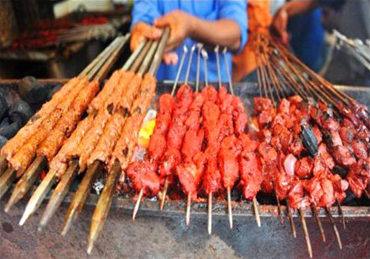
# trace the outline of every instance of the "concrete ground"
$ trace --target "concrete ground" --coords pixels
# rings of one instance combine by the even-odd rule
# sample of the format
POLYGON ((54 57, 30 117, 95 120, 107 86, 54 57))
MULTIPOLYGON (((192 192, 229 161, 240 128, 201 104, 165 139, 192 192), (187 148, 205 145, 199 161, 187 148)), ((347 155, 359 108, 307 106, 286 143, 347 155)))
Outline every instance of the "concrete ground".
MULTIPOLYGON (((135 223, 131 219, 131 212, 117 209, 113 209, 90 257, 86 254, 87 238, 93 207, 85 207, 80 217, 64 239, 60 234, 61 227, 67 208, 67 204, 63 204, 46 229, 41 234, 37 230, 37 225, 45 205, 21 227, 18 224, 26 204, 24 200, 15 205, 9 214, 4 213, 4 199, 0 205, 1 224, 0 229, 0 259, 43 258, 144 258, 265 258, 308 258, 301 228, 297 218, 295 218, 298 236, 296 240, 291 236, 290 228, 287 221, 283 225, 275 218, 262 218, 262 227, 258 229, 253 218, 235 218, 234 230, 229 230, 227 217, 214 217, 212 236, 207 234, 205 215, 192 218, 190 229, 185 226, 184 216, 166 217, 150 217, 139 213, 135 223)), ((325 218, 323 222, 325 228, 327 239, 326 245, 322 242, 315 222, 311 219, 307 219, 313 248, 314 258, 370 258, 370 218, 355 221, 349 219, 346 232, 339 223, 338 226, 342 236, 343 250, 339 249, 329 221, 325 218)))

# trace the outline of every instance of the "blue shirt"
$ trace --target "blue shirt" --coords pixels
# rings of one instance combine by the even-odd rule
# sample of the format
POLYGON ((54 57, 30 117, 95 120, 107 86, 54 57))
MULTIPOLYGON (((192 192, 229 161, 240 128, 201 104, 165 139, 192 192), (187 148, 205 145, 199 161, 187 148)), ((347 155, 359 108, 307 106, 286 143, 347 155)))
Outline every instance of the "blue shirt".
MULTIPOLYGON (((140 22, 144 22, 152 25, 155 19, 160 17, 174 10, 181 10, 199 18, 210 21, 222 19, 230 19, 236 22, 240 28, 241 34, 239 52, 243 49, 247 41, 247 15, 246 11, 247 5, 247 0, 223 0, 219 1, 215 0, 198 1, 194 0, 135 0, 132 12, 132 25, 140 22)), ((174 80, 180 63, 179 61, 176 65, 166 65, 162 63, 159 69, 157 76, 157 80, 174 80)), ((209 58, 207 64, 207 74, 209 82, 218 82, 216 59, 215 54, 213 50, 207 50, 209 58)), ((190 50, 193 45, 198 43, 187 37, 183 42, 187 47, 189 52, 185 60, 183 69, 180 77, 180 81, 184 81, 187 68, 190 50)), ((197 60, 197 49, 193 55, 189 77, 190 82, 195 82, 196 78, 197 60)), ((228 81, 222 50, 220 51, 221 78, 224 83, 228 81)), ((203 59, 201 59, 200 74, 200 80, 204 82, 204 72, 203 59)), ((180 61, 183 53, 183 44, 176 49, 180 61)), ((231 53, 227 53, 227 58, 228 66, 231 73, 231 53)))
POLYGON ((321 58, 323 50, 324 44, 324 30, 321 23, 322 10, 320 8, 316 8, 316 9, 310 12, 302 14, 292 17, 289 21, 288 26, 288 30, 291 34, 291 38, 290 43, 296 56, 312 69, 316 71, 320 70, 322 63, 321 58))

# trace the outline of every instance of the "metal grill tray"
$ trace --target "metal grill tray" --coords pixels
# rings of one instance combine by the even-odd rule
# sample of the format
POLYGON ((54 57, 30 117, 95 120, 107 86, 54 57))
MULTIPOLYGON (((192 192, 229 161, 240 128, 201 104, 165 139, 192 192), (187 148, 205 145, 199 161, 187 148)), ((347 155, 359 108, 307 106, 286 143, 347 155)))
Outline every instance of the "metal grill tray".
MULTIPOLYGON (((140 210, 140 214, 152 216, 161 216, 169 217, 184 214, 186 205, 184 201, 179 200, 166 202, 166 205, 163 211, 159 211, 159 203, 156 198, 150 199, 145 198, 141 203, 140 210)), ((251 115, 253 108, 253 98, 259 96, 259 90, 257 84, 253 83, 239 83, 234 85, 234 94, 243 100, 248 115, 251 115)), ((350 218, 370 218, 370 201, 364 198, 358 199, 349 206, 342 206, 345 217, 350 218)), ((350 86, 335 86, 359 102, 365 105, 370 109, 370 88, 350 86)), ((250 202, 243 201, 237 202, 233 201, 233 214, 236 218, 241 217, 250 217, 254 216, 252 205, 250 202)), ((126 213, 131 213, 134 206, 132 198, 128 196, 117 196, 113 201, 112 207, 117 208, 126 213)), ((158 82, 157 87, 156 95, 152 102, 152 108, 156 109, 158 105, 158 100, 159 96, 165 93, 170 93, 174 82, 158 82)), ((7 92, 13 99, 17 94, 17 86, 20 80, 0 80, 0 90, 7 92)), ((213 213, 214 217, 223 216, 227 213, 227 207, 226 200, 215 199, 213 205, 213 213)), ((192 216, 196 216, 205 217, 207 213, 207 205, 206 200, 197 203, 193 203, 191 209, 192 216)), ((278 213, 277 206, 260 204, 259 207, 261 217, 277 217, 278 213)), ((45 87, 48 91, 52 91, 64 84, 68 80, 55 80, 50 79, 46 80, 39 80, 45 87)), ((98 200, 98 195, 91 193, 85 204, 95 206, 98 200)), ((339 217, 338 209, 334 206, 331 210, 334 217, 339 217)), ((73 192, 69 192, 64 202, 69 204, 73 192)), ((307 217, 312 217, 311 211, 306 209, 305 213, 307 217)), ((318 212, 321 217, 325 217, 325 212, 323 209, 318 212)), ((30 195, 35 190, 36 186, 30 191, 30 195)), ((293 212, 293 216, 298 216, 297 212, 293 212)), ((282 206, 283 213, 285 213, 285 206, 282 206)), ((47 199, 51 196, 49 192, 47 199)), ((217 84, 212 85, 217 86, 217 84)))

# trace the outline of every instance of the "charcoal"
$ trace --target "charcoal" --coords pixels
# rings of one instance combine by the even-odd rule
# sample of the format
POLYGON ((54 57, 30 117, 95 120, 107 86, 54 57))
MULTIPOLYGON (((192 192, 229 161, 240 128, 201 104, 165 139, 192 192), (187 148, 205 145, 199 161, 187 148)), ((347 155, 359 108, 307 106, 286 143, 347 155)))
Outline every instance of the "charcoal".
POLYGON ((41 103, 45 103, 48 100, 49 96, 49 91, 46 91, 44 86, 39 82, 38 83, 37 79, 31 76, 28 76, 23 78, 20 82, 18 86, 18 92, 22 99, 29 103, 33 108, 41 103))
POLYGON ((19 100, 11 106, 8 112, 9 116, 8 123, 1 126, 0 129, 0 135, 9 139, 10 138, 14 137, 18 130, 23 126, 24 126, 34 113, 34 112, 27 103, 21 100, 19 100))
POLYGON ((22 126, 22 125, 19 119, 18 121, 13 122, 12 124, 6 125, 2 127, 0 127, 0 135, 5 137, 9 139, 15 136, 15 135, 22 126))
POLYGON ((9 108, 8 106, 8 102, 7 102, 5 93, 2 91, 0 91, 0 122, 6 114, 9 108))
POLYGON ((4 117, 0 123, 0 127, 2 127, 10 124, 10 122, 9 117, 4 117))
POLYGON ((21 126, 25 125, 30 118, 31 118, 34 113, 33 109, 25 102, 21 100, 19 100, 11 106, 8 113, 9 113, 10 120, 13 122, 19 122, 21 126))
POLYGON ((2 148, 6 143, 8 139, 0 135, 0 151, 2 148))

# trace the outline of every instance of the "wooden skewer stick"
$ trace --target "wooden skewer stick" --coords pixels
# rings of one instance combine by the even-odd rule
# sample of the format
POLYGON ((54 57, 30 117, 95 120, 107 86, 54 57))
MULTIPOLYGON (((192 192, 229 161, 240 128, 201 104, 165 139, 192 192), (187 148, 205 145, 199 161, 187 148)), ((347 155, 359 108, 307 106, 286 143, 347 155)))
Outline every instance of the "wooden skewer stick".
POLYGON ((64 174, 59 183, 55 189, 51 197, 43 214, 40 222, 38 226, 38 231, 42 231, 42 230, 48 223, 51 218, 55 213, 64 199, 68 192, 79 170, 78 162, 76 161, 72 161, 69 165, 68 169, 67 170, 64 174))
POLYGON ((330 209, 327 206, 326 208, 325 207, 326 211, 326 212, 333 227, 333 229, 335 233, 337 241, 338 244, 340 249, 342 249, 342 244, 338 229, 337 228, 337 227, 333 219, 330 209))
POLYGON ((345 217, 343 212, 342 207, 339 201, 337 199, 337 202, 338 210, 341 216, 342 220, 343 229, 346 230, 346 226, 345 217))
POLYGON ((167 194, 168 186, 168 179, 166 176, 165 182, 164 189, 162 194, 160 206, 160 210, 162 211, 164 207, 167 194))
POLYGON ((65 236, 72 225, 74 221, 78 216, 82 210, 83 207, 88 197, 92 186, 102 168, 103 164, 101 161, 95 161, 92 165, 87 171, 78 188, 73 197, 64 221, 62 232, 61 231, 62 236, 65 236))
POLYGON ((8 213, 11 207, 22 198, 23 198, 27 191, 28 191, 38 178, 44 168, 46 164, 47 160, 46 158, 42 156, 39 157, 37 157, 29 167, 22 177, 18 182, 15 187, 9 200, 5 208, 5 212, 7 212, 8 213))
POLYGON ((186 225, 189 226, 190 222, 190 217, 191 201, 191 193, 188 193, 187 201, 186 212, 186 225))
POLYGON ((141 200, 143 196, 144 192, 144 188, 143 190, 142 188, 140 192, 134 208, 133 213, 132 220, 135 220, 136 216, 140 206, 141 200))
POLYGON ((10 165, 5 172, 0 178, 0 200, 6 192, 7 192, 10 187, 10 186, 14 181, 16 178, 16 170, 14 170, 10 165))
POLYGON ((321 220, 320 220, 316 206, 313 203, 312 206, 312 211, 319 228, 320 234, 322 238, 324 243, 326 242, 326 238, 322 224, 321 220))
POLYGON ((229 224, 231 230, 233 227, 233 217, 232 213, 231 198, 231 192, 230 188, 227 188, 227 196, 228 208, 228 212, 229 224))
POLYGON ((307 250, 310 258, 312 258, 312 248, 310 239, 306 223, 303 209, 301 208, 299 208, 300 219, 301 221, 304 234, 305 240, 306 240, 307 250))
POLYGON ((212 233, 212 193, 210 192, 208 196, 208 232, 210 236, 212 233))
POLYGON ((121 170, 120 164, 118 160, 116 160, 112 167, 111 171, 109 172, 105 186, 100 196, 95 210, 92 218, 89 236, 88 240, 88 244, 87 253, 90 254, 93 248, 95 242, 104 225, 107 218, 112 203, 116 185, 118 181, 121 170))
POLYGON ((0 176, 4 174, 7 169, 8 165, 7 161, 5 156, 0 156, 0 176))
POLYGON ((287 205, 287 216, 289 220, 290 224, 293 237, 295 238, 297 237, 295 224, 291 213, 291 210, 288 204, 287 205))
POLYGON ((280 223, 283 223, 284 221, 284 219, 282 213, 280 201, 277 195, 275 193, 276 201, 277 201, 278 213, 280 219, 280 223))
POLYGON ((259 213, 257 201, 256 197, 254 197, 253 200, 253 207, 255 215, 255 217, 257 224, 258 227, 261 227, 261 222, 259 213))
POLYGON ((19 223, 21 227, 29 217, 37 210, 55 182, 56 180, 56 171, 49 171, 30 199, 19 223))

